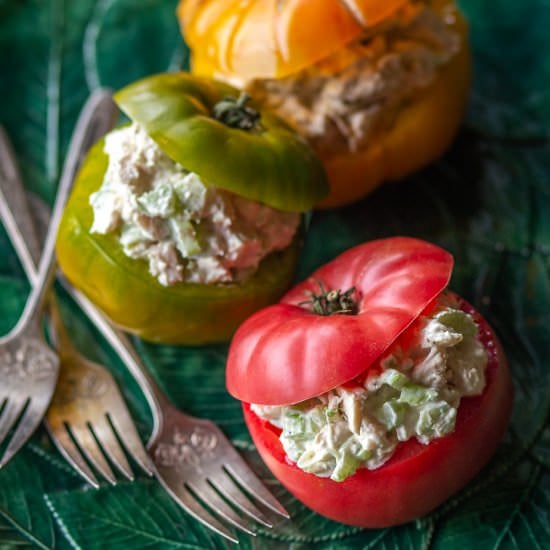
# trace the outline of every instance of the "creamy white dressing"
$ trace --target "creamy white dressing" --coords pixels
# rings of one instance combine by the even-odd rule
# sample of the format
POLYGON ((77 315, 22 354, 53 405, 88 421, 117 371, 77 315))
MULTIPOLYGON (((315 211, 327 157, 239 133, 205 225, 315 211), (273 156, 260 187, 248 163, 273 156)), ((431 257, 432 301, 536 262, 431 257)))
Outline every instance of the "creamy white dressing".
POLYGON ((398 442, 414 438, 424 444, 448 434, 454 430, 458 407, 462 398, 481 394, 485 386, 486 351, 477 338, 477 325, 469 314, 442 303, 436 314, 419 320, 415 339, 408 349, 394 348, 380 360, 380 372, 368 378, 362 386, 336 388, 323 395, 298 404, 286 406, 251 405, 253 412, 282 430, 280 439, 287 455, 301 470, 338 481, 344 480, 360 468, 375 469, 385 463, 392 455, 398 442))
POLYGON ((440 14, 420 2, 407 7, 401 17, 393 18, 391 25, 385 24, 370 30, 369 34, 311 68, 283 79, 254 80, 249 85, 250 92, 287 120, 319 150, 331 152, 343 148, 352 151, 360 150, 377 131, 393 123, 395 112, 417 89, 427 86, 435 79, 438 69, 449 61, 461 48, 461 38, 450 26, 453 20, 448 13, 440 14))
POLYGON ((172 285, 182 281, 207 284, 224 283, 241 280, 256 270, 262 259, 272 252, 289 246, 299 225, 299 215, 280 211, 257 202, 246 199, 203 182, 198 174, 190 172, 170 159, 139 125, 134 124, 111 132, 106 136, 104 150, 110 159, 101 189, 89 196, 95 217, 90 232, 104 234, 115 232, 127 257, 148 261, 150 273, 163 285, 172 285))

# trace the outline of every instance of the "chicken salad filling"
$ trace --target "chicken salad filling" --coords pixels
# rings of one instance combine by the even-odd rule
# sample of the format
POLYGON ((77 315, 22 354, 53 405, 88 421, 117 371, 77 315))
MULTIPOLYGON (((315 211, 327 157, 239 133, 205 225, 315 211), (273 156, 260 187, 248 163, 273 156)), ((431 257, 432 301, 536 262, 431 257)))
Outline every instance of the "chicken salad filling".
POLYGON ((286 78, 253 80, 248 86, 250 92, 291 124, 321 152, 334 152, 340 150, 358 151, 362 149, 371 136, 391 125, 396 112, 418 89, 428 86, 435 78, 440 67, 446 64, 461 49, 461 36, 452 28, 456 15, 452 10, 437 11, 421 1, 409 5, 401 11, 400 16, 369 31, 357 41, 310 68, 286 78))
POLYGON ((207 284, 226 283, 242 280, 255 271, 262 259, 272 252, 286 248, 292 241, 300 223, 300 215, 280 211, 263 204, 243 198, 202 181, 199 175, 189 171, 168 157, 138 124, 134 123, 111 132, 105 137, 104 151, 110 159, 101 188, 89 197, 94 217, 90 232, 102 234, 115 232, 126 256, 147 261, 150 274, 165 286, 186 282, 207 284))

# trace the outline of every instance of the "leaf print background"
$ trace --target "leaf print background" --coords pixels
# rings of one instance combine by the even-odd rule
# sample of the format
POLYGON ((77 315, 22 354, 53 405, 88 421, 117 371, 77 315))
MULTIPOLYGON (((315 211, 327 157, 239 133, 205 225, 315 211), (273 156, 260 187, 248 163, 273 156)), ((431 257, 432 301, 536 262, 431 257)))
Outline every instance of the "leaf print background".
MULTIPOLYGON (((550 179, 550 12, 546 0, 464 0, 460 3, 470 20, 475 72, 469 109, 459 136, 445 157, 399 184, 387 185, 356 205, 314 215, 301 260, 298 279, 350 246, 376 237, 405 234, 433 241, 454 253, 456 265, 451 286, 483 312, 502 338, 513 372, 516 393, 513 421, 496 457, 472 483, 426 518, 404 526, 382 530, 362 530, 329 522, 304 508, 273 480, 255 453, 243 423, 239 405, 225 393, 223 372, 227 346, 182 348, 136 343, 139 353, 173 400, 192 414, 215 419, 289 509, 293 521, 280 523, 272 532, 258 531, 258 538, 241 537, 242 548, 454 549, 474 547, 517 549, 550 547, 550 179)), ((176 0, 0 0, 0 121, 13 139, 27 187, 51 202, 73 124, 89 91, 101 85, 116 88, 149 73, 187 67, 188 55, 174 16, 176 0)), ((140 478, 135 483, 90 490, 63 462, 42 430, 0 475, 0 548, 225 548, 226 544, 191 520, 150 479, 140 478)), ((94 359, 112 366, 145 439, 151 427, 150 413, 138 389, 109 348, 66 297, 61 298, 77 344, 94 359)), ((29 286, 4 234, 0 229, 0 330, 7 332, 20 312, 29 286)))

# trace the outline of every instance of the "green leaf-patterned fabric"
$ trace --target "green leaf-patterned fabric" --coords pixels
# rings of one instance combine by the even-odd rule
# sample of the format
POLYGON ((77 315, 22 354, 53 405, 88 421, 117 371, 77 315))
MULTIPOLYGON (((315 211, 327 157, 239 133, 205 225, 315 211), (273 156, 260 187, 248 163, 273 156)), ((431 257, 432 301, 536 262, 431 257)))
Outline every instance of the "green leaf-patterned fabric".
MULTIPOLYGON (((454 253, 456 264, 451 287, 471 302, 486 316, 502 339, 514 377, 515 405, 511 425, 495 458, 466 488, 423 519, 403 526, 381 530, 364 530, 333 523, 304 508, 272 478, 253 448, 242 419, 240 405, 224 391, 224 366, 228 345, 204 347, 168 347, 136 341, 138 352, 173 401, 188 412, 215 420, 292 514, 292 521, 279 521, 271 532, 259 527, 257 538, 239 535, 242 549, 436 549, 491 548, 519 550, 550 547, 550 203, 550 11, 547 0, 462 0, 460 4, 470 20, 474 62, 474 83, 466 119, 452 147, 442 159, 400 183, 385 186, 354 206, 313 215, 296 278, 301 278, 348 247, 374 238, 403 234, 433 241, 454 253)), ((52 202, 67 145, 78 113, 89 92, 99 86, 120 87, 144 75, 188 66, 188 55, 174 15, 177 0, 0 0, 0 121, 12 139, 28 189, 52 202)), ((0 549, 47 548, 130 548, 179 549, 228 548, 228 544, 193 521, 151 479, 141 476, 134 482, 92 490, 65 464, 42 428, 0 475, 0 549)), ((78 347, 93 359, 109 366, 121 386, 144 440, 153 425, 143 395, 115 355, 69 299, 60 292, 64 314, 78 347)), ((7 333, 21 311, 29 286, 4 232, 0 228, 0 332, 7 333)))

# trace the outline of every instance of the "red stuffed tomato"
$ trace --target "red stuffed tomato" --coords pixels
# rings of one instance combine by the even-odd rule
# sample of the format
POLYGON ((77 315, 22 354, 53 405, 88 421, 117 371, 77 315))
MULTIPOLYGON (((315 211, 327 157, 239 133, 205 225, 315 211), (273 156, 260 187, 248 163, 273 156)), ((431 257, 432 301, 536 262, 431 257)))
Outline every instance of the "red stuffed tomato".
MULTIPOLYGON (((512 384, 506 361, 496 336, 485 320, 466 302, 446 289, 452 271, 453 259, 447 252, 431 244, 411 238, 397 237, 370 242, 349 250, 322 267, 284 296, 280 303, 259 311, 242 324, 232 340, 227 363, 227 387, 231 394, 242 401, 245 419, 255 444, 265 463, 286 488, 306 505, 326 517, 352 525, 376 528, 403 523, 426 514, 467 483, 489 459, 496 449, 508 423, 512 404, 512 384), (433 433, 435 425, 452 426, 447 433, 427 441, 422 434, 400 440, 410 427, 404 420, 393 436, 391 452, 375 467, 358 467, 342 480, 336 480, 325 473, 306 471, 290 458, 281 441, 281 426, 255 413, 250 406, 290 406, 305 410, 321 396, 337 395, 341 388, 367 387, 369 381, 389 369, 383 358, 419 342, 420 327, 430 327, 428 320, 456 317, 457 311, 477 327, 474 336, 464 329, 471 341, 468 349, 481 350, 484 362, 481 389, 459 397, 454 413, 448 407, 441 423, 427 426, 433 433), (443 303, 454 303, 453 314, 442 317, 443 303)), ((434 409, 443 403, 436 391, 411 382, 407 387, 408 398, 421 387, 414 405, 402 405, 417 420, 414 429, 425 429, 419 419, 427 408, 434 409)), ((393 403, 397 403, 406 392, 388 388, 393 403)), ((414 378, 426 363, 408 367, 407 375, 414 378)), ((375 420, 389 435, 391 430, 375 420)), ((430 337, 438 342, 440 331, 430 337)), ((377 411, 387 408, 385 402, 377 411)))

